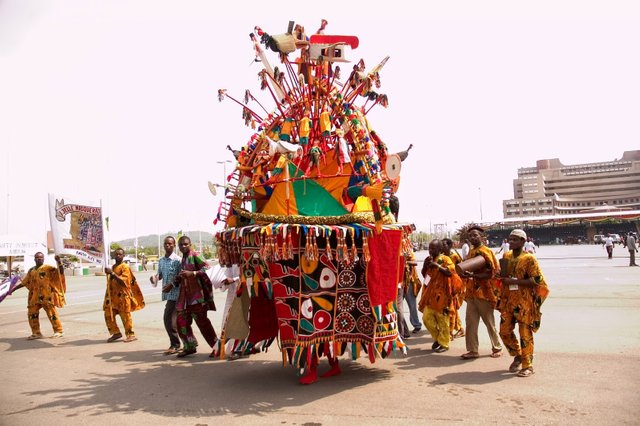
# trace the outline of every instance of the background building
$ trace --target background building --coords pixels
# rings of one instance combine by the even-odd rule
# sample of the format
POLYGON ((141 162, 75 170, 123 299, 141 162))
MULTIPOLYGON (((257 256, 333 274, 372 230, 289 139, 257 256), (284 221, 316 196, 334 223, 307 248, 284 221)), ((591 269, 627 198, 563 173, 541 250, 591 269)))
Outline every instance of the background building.
POLYGON ((510 218, 540 216, 559 216, 585 213, 640 210, 640 150, 625 151, 621 159, 611 161, 565 166, 557 159, 538 160, 535 167, 527 167, 518 169, 518 177, 513 182, 514 198, 503 202, 503 218, 510 218))

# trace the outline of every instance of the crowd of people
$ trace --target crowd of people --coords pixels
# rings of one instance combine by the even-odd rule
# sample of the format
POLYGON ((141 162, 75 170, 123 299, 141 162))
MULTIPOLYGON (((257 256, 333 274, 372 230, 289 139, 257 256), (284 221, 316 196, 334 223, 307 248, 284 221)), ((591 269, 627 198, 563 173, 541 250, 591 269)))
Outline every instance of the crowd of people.
MULTIPOLYGON (((529 377, 534 374, 533 364, 534 344, 533 334, 539 329, 541 316, 540 308, 549 293, 548 287, 535 256, 535 246, 522 229, 516 229, 512 231, 498 253, 503 252, 502 257, 499 261, 494 251, 487 247, 484 230, 478 226, 471 226, 459 252, 453 249, 453 243, 450 239, 432 240, 429 245, 429 255, 423 263, 422 272, 424 280, 417 310, 423 313, 422 319, 433 340, 432 349, 436 354, 448 351, 452 340, 459 337, 465 337, 466 352, 461 355, 461 360, 472 360, 480 357, 478 330, 481 319, 486 328, 491 345, 490 358, 501 358, 504 346, 513 359, 507 370, 521 377, 529 377), (466 300, 466 311, 464 327, 457 312, 466 300), (500 323, 497 329, 494 314, 496 310, 500 313, 500 323), (517 324, 519 337, 515 334, 517 324)), ((413 316, 413 306, 409 303, 410 317, 413 316)), ((404 338, 411 337, 405 333, 404 338)))
MULTIPOLYGON (((491 358, 500 358, 504 347, 514 359, 508 369, 523 378, 533 374, 534 333, 540 326, 540 307, 549 292, 535 255, 525 249, 528 240, 525 231, 518 229, 511 231, 500 262, 493 251, 485 245, 486 239, 482 228, 475 226, 468 230, 467 248, 458 253, 450 239, 432 240, 429 245, 429 255, 422 265, 423 285, 399 289, 398 305, 408 301, 412 334, 420 333, 423 323, 433 338, 432 350, 436 353, 447 352, 454 338, 465 337, 466 352, 461 355, 461 360, 472 360, 480 356, 478 330, 481 319, 487 330, 491 344, 491 358), (458 312, 465 301, 467 305, 464 326, 458 312), (494 310, 500 311, 500 325, 496 327, 494 310), (514 333, 517 324, 519 337, 514 333), (422 313, 421 322, 418 311, 422 313)), ((199 344, 191 328, 194 321, 212 351, 210 356, 216 356, 217 334, 206 312, 215 309, 212 280, 207 272, 207 261, 191 248, 191 238, 182 235, 177 242, 169 235, 164 240, 165 254, 159 260, 157 274, 150 276, 151 285, 162 283, 162 299, 165 303, 163 317, 169 345, 163 354, 182 358, 196 353, 199 344), (176 244, 182 256, 175 254, 176 244)), ((105 322, 109 335, 107 342, 114 342, 123 338, 128 343, 137 340, 131 313, 145 307, 144 298, 134 275, 124 260, 124 249, 116 249, 115 265, 105 268, 107 284, 103 306, 105 322), (118 315, 124 328, 124 336, 116 322, 118 315)), ((52 325, 55 337, 62 337, 64 333, 56 309, 64 306, 65 283, 64 270, 60 257, 56 256, 57 268, 44 264, 44 255, 38 252, 35 256, 36 266, 30 269, 18 287, 28 287, 28 317, 32 332, 28 339, 42 339, 38 317, 40 309, 44 310, 52 325)), ((225 268, 215 287, 228 289, 225 312, 225 318, 235 297, 240 273, 237 267, 225 268)), ((399 317, 400 336, 405 339, 411 335, 403 317, 399 317)), ((337 359, 330 359, 331 368, 327 374, 336 375, 340 370, 337 359)), ((300 383, 316 381, 306 376, 300 383)))

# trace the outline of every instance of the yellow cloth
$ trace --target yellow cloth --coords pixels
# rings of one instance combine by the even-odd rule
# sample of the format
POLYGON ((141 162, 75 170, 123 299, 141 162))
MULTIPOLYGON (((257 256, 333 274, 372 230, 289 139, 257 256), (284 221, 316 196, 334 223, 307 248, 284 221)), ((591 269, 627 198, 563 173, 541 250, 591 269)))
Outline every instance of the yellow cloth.
POLYGON ((112 270, 113 274, 107 275, 107 288, 103 305, 103 310, 107 311, 111 308, 120 312, 132 312, 143 308, 145 304, 144 299, 135 278, 128 265, 121 263, 113 266, 112 270), (116 274, 123 281, 121 282, 111 275, 116 274))
POLYGON ((32 267, 21 281, 24 286, 29 289, 28 300, 28 307, 35 307, 36 305, 62 307, 65 305, 65 301, 66 283, 64 275, 60 273, 58 268, 48 265, 43 265, 39 267, 32 267))
MULTIPOLYGON (((425 290, 425 297, 426 307, 430 308, 439 313, 448 315, 452 305, 453 292, 451 278, 442 273, 438 268, 428 268, 425 273, 430 276, 430 280, 425 290)), ((435 260, 436 263, 454 273, 455 267, 451 259, 443 254, 439 254, 435 260)))
POLYGON ((540 327, 541 314, 540 307, 548 295, 549 291, 547 284, 542 274, 537 260, 533 254, 523 252, 517 257, 513 257, 513 251, 509 251, 503 255, 503 259, 508 259, 508 268, 507 275, 519 279, 529 279, 538 284, 533 287, 523 286, 519 286, 518 290, 510 290, 508 286, 503 286, 500 301, 498 308, 502 314, 507 313, 512 314, 516 321, 526 324, 531 327, 534 332, 540 327))
POLYGON ((330 113, 326 111, 323 111, 320 115, 319 120, 321 132, 324 134, 322 135, 327 135, 331 130, 331 120, 330 113))
POLYGON ((449 316, 448 314, 444 314, 433 309, 428 306, 424 309, 423 318, 423 322, 430 333, 434 341, 437 341, 443 348, 448 348, 450 343, 449 316))
POLYGON ((501 314, 500 331, 499 329, 500 336, 506 348, 511 356, 521 356, 522 362, 521 368, 528 368, 533 366, 534 343, 534 339, 532 327, 522 322, 518 322, 520 339, 517 338, 514 332, 516 321, 515 316, 509 312, 505 312, 501 314))
POLYGON ((474 298, 486 300, 495 308, 499 294, 498 286, 499 284, 496 278, 500 270, 498 261, 493 251, 484 245, 477 247, 472 247, 469 252, 467 259, 480 255, 484 258, 486 263, 485 270, 479 272, 492 271, 492 276, 487 279, 466 279, 466 299, 474 298))
POLYGON ((40 329, 39 314, 39 310, 42 309, 44 310, 52 325, 54 333, 63 333, 63 328, 61 322, 57 314, 56 307, 52 305, 46 304, 36 304, 28 307, 28 321, 32 331, 32 334, 36 335, 41 333, 40 329))
POLYGON ((119 315, 123 324, 125 331, 125 336, 129 337, 135 335, 133 328, 133 324, 132 317, 130 312, 120 311, 114 309, 112 316, 110 311, 106 310, 104 313, 105 321, 110 335, 121 334, 120 330, 116 322, 116 316, 119 315))
POLYGON ((309 117, 304 117, 300 120, 298 128, 299 136, 308 138, 310 133, 311 121, 309 117))

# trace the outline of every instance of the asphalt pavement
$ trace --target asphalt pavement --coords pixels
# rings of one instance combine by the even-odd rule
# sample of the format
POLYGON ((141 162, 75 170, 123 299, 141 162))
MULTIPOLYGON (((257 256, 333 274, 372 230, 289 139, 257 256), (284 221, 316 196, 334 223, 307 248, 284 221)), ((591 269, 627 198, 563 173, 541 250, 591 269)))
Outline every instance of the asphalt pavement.
MULTIPOLYGON (((182 359, 161 354, 168 344, 162 321, 163 303, 160 299, 160 290, 149 285, 150 272, 137 272, 148 306, 132 315, 138 341, 106 343, 108 337, 102 310, 105 276, 67 277, 67 306, 59 311, 65 330, 65 338, 26 341, 30 333, 26 312, 26 290, 20 290, 0 304, 0 344, 1 362, 0 425, 108 425, 130 423, 141 425, 270 424, 292 425, 381 424, 406 421, 415 424, 639 424, 640 408, 638 385, 640 381, 640 267, 628 267, 628 251, 617 246, 610 261, 601 245, 542 246, 536 253, 552 292, 543 306, 542 328, 535 336, 535 374, 529 378, 519 378, 507 371, 511 358, 506 354, 496 359, 489 357, 491 351, 486 331, 480 326, 481 358, 464 362, 459 356, 465 352, 464 338, 453 340, 450 351, 440 354, 431 352, 432 339, 425 330, 407 340, 408 355, 399 354, 372 364, 365 358, 340 361, 344 371, 338 377, 322 379, 310 386, 298 385, 295 368, 284 365, 276 343, 267 352, 234 361, 210 360, 207 344, 196 330, 202 349, 196 355, 182 359)), ((216 292, 217 312, 208 314, 218 332, 226 293, 216 292)), ((52 335, 51 325, 41 310, 41 328, 46 337, 52 335)), ((324 360, 319 371, 328 368, 324 360)), ((420 260, 427 252, 418 252, 420 260)))

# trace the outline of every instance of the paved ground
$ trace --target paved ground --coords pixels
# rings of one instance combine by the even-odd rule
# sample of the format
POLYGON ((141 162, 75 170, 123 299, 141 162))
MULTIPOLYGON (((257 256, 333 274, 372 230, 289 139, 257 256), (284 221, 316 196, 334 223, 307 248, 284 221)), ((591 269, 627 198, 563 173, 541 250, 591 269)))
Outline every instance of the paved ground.
MULTIPOLYGON (((472 423, 477 424, 638 424, 640 413, 638 386, 640 382, 640 267, 630 269, 626 249, 616 248, 613 260, 607 260, 602 246, 541 247, 538 255, 552 292, 543 309, 542 328, 536 336, 536 374, 526 380, 505 372, 512 358, 490 359, 487 332, 480 331, 482 357, 466 362, 458 358, 464 351, 464 338, 454 341, 449 352, 435 355, 430 349, 432 339, 424 332, 409 339, 410 349, 407 356, 400 355, 371 364, 367 360, 343 361, 343 375, 308 386, 298 386, 293 367, 283 367, 276 345, 269 352, 232 362, 209 360, 207 350, 183 361, 160 354, 167 344, 161 320, 163 307, 158 290, 147 285, 149 273, 139 273, 148 306, 133 316, 139 341, 132 343, 104 343, 108 336, 101 309, 105 277, 69 277, 68 306, 60 311, 67 336, 61 339, 24 340, 29 333, 24 290, 6 299, 0 306, 0 351, 2 360, 0 406, 0 425, 120 424, 131 421, 141 425, 264 424, 316 425, 345 424, 384 424, 400 421, 422 424, 472 423)), ((219 313, 209 314, 218 330, 221 320, 219 313)), ((50 323, 41 320, 45 335, 51 335, 50 323)), ((216 293, 218 305, 223 306, 225 293, 216 293)))

